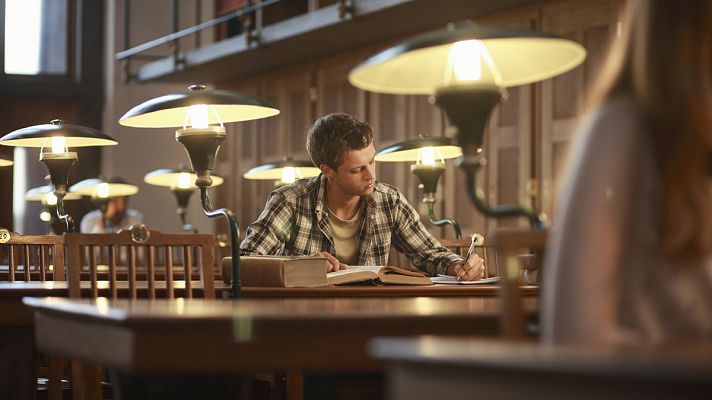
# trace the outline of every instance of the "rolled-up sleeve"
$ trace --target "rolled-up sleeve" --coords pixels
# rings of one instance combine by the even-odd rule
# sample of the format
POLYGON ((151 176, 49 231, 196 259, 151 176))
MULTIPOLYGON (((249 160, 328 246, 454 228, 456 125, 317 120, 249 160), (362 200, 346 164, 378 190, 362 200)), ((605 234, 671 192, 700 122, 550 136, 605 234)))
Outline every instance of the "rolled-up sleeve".
POLYGON ((439 243, 426 229, 422 223, 419 214, 405 199, 399 192, 395 212, 395 230, 393 234, 393 244, 396 249, 403 254, 418 268, 424 271, 429 275, 446 274, 448 266, 453 262, 463 262, 463 258, 455 254, 439 243))

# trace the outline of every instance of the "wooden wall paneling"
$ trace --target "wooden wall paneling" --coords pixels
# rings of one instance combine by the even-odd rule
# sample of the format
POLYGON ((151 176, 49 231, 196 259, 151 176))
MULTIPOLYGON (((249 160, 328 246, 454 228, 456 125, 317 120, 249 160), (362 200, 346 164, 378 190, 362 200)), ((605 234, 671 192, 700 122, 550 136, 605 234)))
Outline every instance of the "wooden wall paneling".
POLYGON ((553 205, 561 169, 567 157, 567 150, 576 128, 588 88, 595 83, 599 67, 602 63, 610 40, 615 35, 621 2, 614 0, 599 0, 587 2, 573 1, 558 2, 542 7, 542 29, 546 32, 554 33, 576 40, 587 48, 587 59, 581 66, 561 76, 541 82, 541 151, 539 169, 540 204, 543 212, 552 217, 553 205))
MULTIPOLYGON (((228 125, 228 138, 232 138, 222 147, 229 158, 230 166, 226 168, 225 176, 227 185, 220 190, 229 192, 226 197, 231 210, 236 213, 242 234, 250 223, 254 221, 264 205, 264 201, 256 197, 256 186, 253 181, 247 180, 241 177, 245 172, 258 164, 258 129, 259 121, 248 121, 228 125)), ((259 96, 259 88, 257 83, 233 82, 223 82, 217 86, 221 89, 233 90, 247 94, 259 96)), ((219 233, 228 233, 226 224, 223 228, 219 233)))
POLYGON ((313 102, 316 97, 316 93, 315 82, 312 82, 312 77, 313 65, 309 64, 306 68, 302 68, 286 73, 289 77, 285 85, 286 91, 283 106, 281 110, 284 115, 285 129, 285 140, 287 147, 285 154, 297 159, 309 160, 305 147, 307 131, 313 121, 315 112, 313 102))
POLYGON ((316 78, 317 79, 316 86, 317 93, 316 106, 316 116, 317 118, 330 113, 341 112, 349 113, 360 120, 367 120, 366 101, 366 93, 363 91, 352 86, 348 81, 348 74, 353 67, 359 63, 362 59, 359 53, 346 57, 342 56, 335 59, 328 59, 320 61, 317 67, 316 78))
MULTIPOLYGON (((407 136, 406 127, 406 97, 402 95, 393 95, 368 93, 368 120, 374 131, 374 145, 377 151, 389 145, 405 140, 407 136)), ((381 162, 376 165, 377 180, 396 186, 405 196, 409 195, 411 182, 409 168, 408 163, 392 163, 381 162)), ((414 199, 408 198, 411 203, 414 199)))

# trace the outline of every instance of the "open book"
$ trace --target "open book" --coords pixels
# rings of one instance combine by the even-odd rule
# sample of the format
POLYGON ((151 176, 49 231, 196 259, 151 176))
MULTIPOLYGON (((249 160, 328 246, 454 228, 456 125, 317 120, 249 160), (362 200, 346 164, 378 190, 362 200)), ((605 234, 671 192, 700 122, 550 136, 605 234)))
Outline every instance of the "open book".
POLYGON ((416 285, 432 285, 430 278, 423 272, 408 270, 392 266, 350 266, 346 269, 327 273, 327 280, 328 284, 334 285, 372 280, 378 283, 389 284, 416 285))

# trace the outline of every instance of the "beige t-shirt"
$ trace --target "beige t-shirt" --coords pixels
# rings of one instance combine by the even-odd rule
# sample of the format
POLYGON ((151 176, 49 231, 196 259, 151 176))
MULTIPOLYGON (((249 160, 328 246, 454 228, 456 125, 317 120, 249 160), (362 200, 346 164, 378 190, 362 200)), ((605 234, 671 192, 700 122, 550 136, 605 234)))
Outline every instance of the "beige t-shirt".
POLYGON ((357 212, 355 216, 349 220, 343 220, 339 218, 327 207, 328 215, 328 220, 335 246, 337 259, 341 262, 348 265, 354 265, 358 264, 358 232, 361 220, 361 211, 357 212))

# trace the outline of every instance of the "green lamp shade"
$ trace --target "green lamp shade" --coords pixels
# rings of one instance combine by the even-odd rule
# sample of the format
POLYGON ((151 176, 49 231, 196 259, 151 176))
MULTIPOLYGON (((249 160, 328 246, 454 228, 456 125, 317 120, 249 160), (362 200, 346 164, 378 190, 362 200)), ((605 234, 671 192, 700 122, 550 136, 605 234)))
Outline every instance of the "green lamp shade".
POLYGON ((381 162, 417 162, 421 148, 431 147, 435 149, 443 159, 450 159, 462 156, 462 149, 454 144, 454 140, 448 137, 441 136, 439 137, 423 137, 402 142, 397 143, 386 147, 376 153, 375 160, 381 162))
MULTIPOLYGON (((52 185, 43 185, 45 186, 36 187, 31 189, 26 192, 25 196, 25 200, 30 201, 46 201, 47 195, 54 192, 54 189, 52 185)), ((81 194, 77 193, 68 193, 64 196, 63 200, 77 200, 81 198, 81 194)))
POLYGON ((97 197, 100 189, 100 185, 105 184, 107 189, 106 196, 100 196, 103 197, 112 197, 129 196, 137 194, 139 190, 138 186, 124 183, 116 183, 106 182, 101 179, 86 179, 73 185, 69 189, 69 193, 76 193, 85 196, 97 197))
POLYGON ((65 137, 67 147, 107 146, 119 144, 116 140, 102 132, 88 127, 77 125, 65 124, 60 120, 54 120, 52 123, 32 126, 20 129, 7 134, 0 139, 0 144, 9 146, 26 147, 42 147, 49 146, 51 137, 65 137))
POLYGON ((320 169, 315 167, 311 161, 301 160, 282 160, 263 164, 252 168, 242 175, 245 179, 258 180, 281 180, 283 177, 284 170, 288 168, 293 168, 294 175, 298 178, 308 178, 316 176, 320 174, 320 169))
POLYGON ((4 167, 13 165, 13 161, 11 160, 4 159, 0 158, 0 167, 4 167))
MULTIPOLYGON (((151 185, 173 188, 187 189, 194 190, 198 188, 194 183, 197 177, 197 174, 191 170, 184 168, 170 169, 166 168, 152 171, 144 176, 144 182, 151 185), (184 180, 188 183, 181 186, 181 174, 188 174, 189 178, 184 180)), ((211 187, 220 186, 224 181, 222 177, 211 175, 212 181, 211 187)))
POLYGON ((496 79, 488 74, 485 67, 481 78, 483 84, 494 84, 501 87, 517 86, 543 80, 558 75, 576 67, 585 59, 586 53, 584 47, 574 41, 540 32, 505 28, 481 27, 465 23, 442 30, 419 35, 393 47, 387 49, 371 57, 353 69, 349 76, 350 83, 360 89, 379 93, 398 94, 432 94, 438 89, 449 85, 447 81, 448 72, 452 69, 451 51, 454 45, 466 41, 477 40, 486 50, 489 56, 482 55, 481 59, 485 65, 489 62, 495 65, 498 73, 496 79))
POLYGON ((203 105, 209 106, 213 109, 207 113, 208 123, 213 124, 253 120, 277 115, 280 111, 273 105, 265 100, 237 92, 221 90, 192 90, 188 93, 170 94, 149 100, 134 107, 127 112, 120 118, 119 123, 124 126, 150 128, 160 128, 181 127, 186 124, 186 116, 192 106, 203 105))

